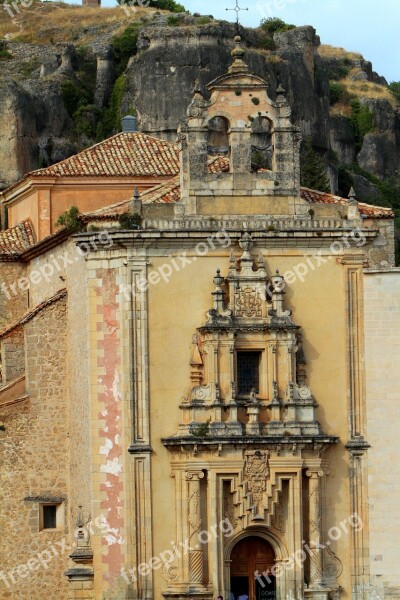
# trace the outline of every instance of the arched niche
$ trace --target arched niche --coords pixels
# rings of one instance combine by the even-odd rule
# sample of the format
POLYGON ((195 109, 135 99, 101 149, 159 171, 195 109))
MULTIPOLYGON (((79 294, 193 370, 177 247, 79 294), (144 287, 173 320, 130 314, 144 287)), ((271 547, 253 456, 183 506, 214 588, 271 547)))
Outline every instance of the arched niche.
POLYGON ((251 136, 250 140, 251 148, 251 171, 257 171, 261 169, 272 170, 273 166, 273 123, 267 116, 257 116, 252 119, 251 128, 251 136))
MULTIPOLYGON (((251 527, 239 533, 228 540, 224 549, 224 579, 225 591, 227 598, 231 598, 232 588, 232 580, 235 575, 234 565, 235 555, 235 548, 238 548, 239 544, 253 541, 257 542, 264 541, 269 549, 266 554, 267 562, 273 557, 276 564, 281 563, 288 554, 288 551, 283 539, 270 529, 264 526, 251 527)), ((276 580, 275 598, 281 600, 287 597, 286 592, 289 586, 285 576, 276 580)), ((249 576, 248 572, 243 574, 244 577, 249 576)), ((266 564, 267 568, 271 566, 271 564, 266 564)), ((253 593, 251 600, 255 597, 253 593)), ((271 599, 275 596, 271 594, 271 599)))
POLYGON ((218 115, 213 117, 208 121, 207 150, 209 156, 221 155, 229 157, 231 152, 230 143, 230 122, 226 117, 218 115))

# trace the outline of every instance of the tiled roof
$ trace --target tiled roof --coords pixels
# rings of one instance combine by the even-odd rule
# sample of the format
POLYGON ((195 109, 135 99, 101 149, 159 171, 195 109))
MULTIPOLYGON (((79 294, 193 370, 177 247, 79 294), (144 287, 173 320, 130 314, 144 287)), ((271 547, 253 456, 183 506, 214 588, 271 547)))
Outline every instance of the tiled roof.
MULTIPOLYGON (((335 204, 348 205, 348 200, 339 196, 308 189, 303 187, 301 190, 301 197, 305 200, 311 203, 335 204)), ((362 202, 358 202, 358 207, 360 214, 366 218, 373 218, 386 219, 394 218, 394 213, 392 209, 367 204, 362 202)))
POLYGON ((55 294, 44 301, 37 305, 32 309, 28 311, 19 319, 10 324, 0 331, 0 338, 4 337, 7 334, 17 327, 26 323, 30 320, 45 308, 50 305, 67 296, 67 289, 63 288, 55 294))
MULTIPOLYGON (((180 200, 180 177, 176 176, 171 179, 148 190, 141 194, 140 198, 143 204, 158 203, 172 203, 180 200)), ((84 221, 91 220, 103 220, 113 218, 127 212, 131 200, 125 200, 118 203, 87 213, 82 216, 84 221)), ((208 159, 208 169, 210 173, 224 172, 229 170, 229 161, 225 158, 221 156, 216 156, 208 159)))
MULTIPOLYGON (((180 177, 174 177, 166 182, 158 185, 145 192, 141 196, 141 200, 143 204, 159 203, 172 203, 180 200, 181 196, 180 181, 180 177)), ((126 200, 83 215, 83 220, 87 221, 94 220, 103 220, 116 218, 121 214, 128 211, 131 200, 126 200)), ((334 195, 316 191, 305 188, 301 188, 301 195, 302 199, 312 204, 328 204, 347 205, 349 200, 334 195)), ((394 218, 394 214, 392 210, 388 208, 379 207, 359 202, 358 207, 362 217, 376 219, 389 219, 394 218)), ((209 170, 212 172, 218 172, 218 166, 223 168, 219 170, 225 170, 226 164, 226 160, 222 157, 217 157, 217 161, 213 160, 209 162, 209 170)))
POLYGON ((19 255, 22 252, 26 250, 35 244, 35 237, 31 221, 27 219, 14 227, 0 232, 0 256, 6 256, 11 257, 19 255))
POLYGON ((140 132, 121 132, 56 164, 30 172, 28 176, 34 177, 47 176, 65 177, 74 176, 123 176, 127 177, 142 176, 175 176, 179 171, 179 148, 170 142, 158 139, 140 132))

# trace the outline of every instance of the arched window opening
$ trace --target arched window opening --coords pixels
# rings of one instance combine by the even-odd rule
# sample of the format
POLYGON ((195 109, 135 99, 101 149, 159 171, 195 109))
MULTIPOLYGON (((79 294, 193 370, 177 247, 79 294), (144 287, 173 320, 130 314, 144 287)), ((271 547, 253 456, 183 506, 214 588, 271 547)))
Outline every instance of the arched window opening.
POLYGON ((257 116, 252 122, 251 145, 251 171, 268 170, 272 170, 273 147, 272 140, 272 122, 266 117, 257 116))
POLYGON ((208 127, 208 140, 207 144, 208 148, 208 154, 211 156, 217 155, 228 156, 230 155, 230 148, 229 131, 230 125, 228 120, 225 117, 217 116, 209 120, 208 127))

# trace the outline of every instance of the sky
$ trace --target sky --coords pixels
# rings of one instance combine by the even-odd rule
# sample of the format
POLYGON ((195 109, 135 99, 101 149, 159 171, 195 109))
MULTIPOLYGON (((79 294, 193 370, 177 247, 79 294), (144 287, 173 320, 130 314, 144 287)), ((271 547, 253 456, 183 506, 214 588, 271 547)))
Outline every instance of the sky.
MULTIPOLYGON (((365 59, 371 61, 375 70, 389 81, 400 81, 400 0, 239 0, 239 6, 248 7, 248 11, 240 13, 241 23, 246 26, 257 26, 262 18, 277 17, 296 25, 311 25, 315 27, 322 43, 343 47, 347 50, 361 53, 365 59)), ((235 20, 235 13, 226 11, 226 7, 234 7, 237 0, 179 0, 191 13, 212 14, 216 19, 235 20)), ((115 4, 114 0, 104 0, 103 5, 115 4)))

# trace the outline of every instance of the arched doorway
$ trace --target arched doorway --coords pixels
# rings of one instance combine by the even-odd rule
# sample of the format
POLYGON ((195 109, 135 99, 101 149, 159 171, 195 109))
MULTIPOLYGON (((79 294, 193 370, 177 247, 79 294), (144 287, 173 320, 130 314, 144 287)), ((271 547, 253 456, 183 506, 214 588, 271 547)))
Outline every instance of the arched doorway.
POLYGON ((276 589, 275 578, 270 574, 271 570, 275 563, 275 553, 273 547, 265 540, 256 536, 241 539, 234 547, 231 553, 230 580, 232 597, 236 600, 242 596, 248 597, 248 600, 276 600, 276 589), (256 578, 256 574, 261 574, 257 577, 256 578))

